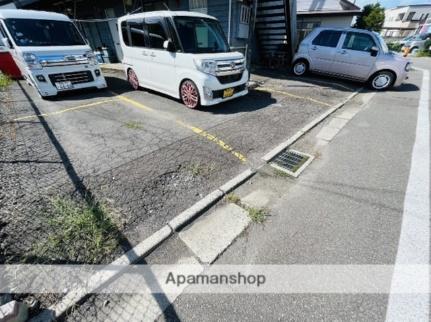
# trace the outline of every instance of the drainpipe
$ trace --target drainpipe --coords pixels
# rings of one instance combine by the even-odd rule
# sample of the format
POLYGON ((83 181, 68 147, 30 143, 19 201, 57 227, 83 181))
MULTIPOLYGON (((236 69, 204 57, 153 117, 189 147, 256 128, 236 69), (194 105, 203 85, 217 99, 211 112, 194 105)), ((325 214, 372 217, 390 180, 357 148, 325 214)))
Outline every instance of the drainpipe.
POLYGON ((232 9, 232 0, 229 0, 229 9, 228 26, 228 43, 230 47, 231 41, 231 25, 232 9))

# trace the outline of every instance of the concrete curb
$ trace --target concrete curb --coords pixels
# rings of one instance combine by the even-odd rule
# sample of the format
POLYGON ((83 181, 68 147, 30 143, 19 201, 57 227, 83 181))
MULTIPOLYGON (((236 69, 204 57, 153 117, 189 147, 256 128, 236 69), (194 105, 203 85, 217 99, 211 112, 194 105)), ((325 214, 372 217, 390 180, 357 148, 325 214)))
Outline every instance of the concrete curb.
POLYGON ((307 124, 303 127, 287 140, 279 145, 275 148, 270 151, 262 157, 262 161, 268 162, 274 158, 278 154, 296 141, 332 114, 337 110, 343 106, 348 102, 360 92, 361 92, 363 88, 360 88, 350 95, 342 102, 329 109, 318 117, 307 124))
MULTIPOLYGON (((215 190, 175 217, 159 230, 144 240, 110 264, 106 266, 111 273, 104 271, 96 274, 92 276, 89 288, 79 288, 68 293, 65 296, 60 302, 50 307, 30 321, 41 321, 54 320, 62 316, 74 305, 82 301, 93 291, 119 274, 122 270, 109 270, 109 266, 130 265, 146 255, 159 246, 174 233, 200 215, 231 191, 246 181, 258 171, 250 168, 244 171, 215 190)), ((264 156, 261 160, 268 162, 276 155, 293 143, 349 101, 363 89, 361 88, 350 95, 346 100, 330 109, 309 123, 287 140, 279 145, 264 156)))

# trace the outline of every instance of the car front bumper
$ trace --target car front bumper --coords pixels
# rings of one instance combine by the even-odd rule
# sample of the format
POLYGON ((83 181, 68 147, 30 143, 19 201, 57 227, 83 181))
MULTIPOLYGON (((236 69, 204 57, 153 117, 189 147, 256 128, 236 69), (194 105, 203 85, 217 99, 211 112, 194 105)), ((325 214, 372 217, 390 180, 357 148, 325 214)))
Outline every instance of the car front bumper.
POLYGON ((38 70, 28 70, 26 76, 29 80, 38 90, 42 97, 59 95, 58 93, 87 88, 96 88, 100 89, 108 87, 106 81, 99 66, 91 66, 87 65, 77 66, 71 65, 73 66, 48 67, 38 70), (61 82, 63 81, 69 81, 72 83, 71 87, 61 89, 56 87, 56 82, 61 82))
POLYGON ((201 81, 197 85, 199 89, 201 101, 201 105, 206 106, 214 105, 240 97, 248 94, 247 82, 248 82, 249 75, 247 70, 245 70, 242 75, 241 79, 235 82, 223 84, 222 85, 216 77, 211 75, 203 74, 201 81), (224 97, 223 92, 229 89, 233 89, 233 94, 228 97, 224 97))

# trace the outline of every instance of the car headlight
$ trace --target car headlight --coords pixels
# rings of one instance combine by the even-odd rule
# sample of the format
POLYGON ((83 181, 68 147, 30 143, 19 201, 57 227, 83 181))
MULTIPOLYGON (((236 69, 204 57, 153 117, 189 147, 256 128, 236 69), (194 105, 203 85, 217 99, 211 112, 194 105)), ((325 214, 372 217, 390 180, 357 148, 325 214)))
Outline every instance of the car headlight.
POLYGON ((42 65, 40 64, 39 60, 35 54, 31 53, 24 53, 23 56, 25 62, 29 68, 30 69, 36 70, 38 69, 42 69, 42 65))
POLYGON ((210 74, 212 75, 216 75, 217 64, 216 61, 212 60, 195 60, 195 64, 198 70, 204 73, 210 74))
POLYGON ((91 51, 87 51, 84 55, 88 60, 90 64, 95 65, 99 64, 98 63, 98 61, 96 55, 91 51))

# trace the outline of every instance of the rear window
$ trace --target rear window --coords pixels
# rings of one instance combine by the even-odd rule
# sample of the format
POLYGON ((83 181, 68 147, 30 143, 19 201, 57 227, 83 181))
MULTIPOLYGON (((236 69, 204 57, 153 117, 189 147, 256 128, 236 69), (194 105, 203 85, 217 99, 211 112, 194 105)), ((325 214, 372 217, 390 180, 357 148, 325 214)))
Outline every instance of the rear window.
POLYGON ((339 31, 323 30, 325 31, 321 31, 319 35, 313 40, 312 44, 317 46, 332 47, 336 47, 342 33, 343 32, 339 31))

